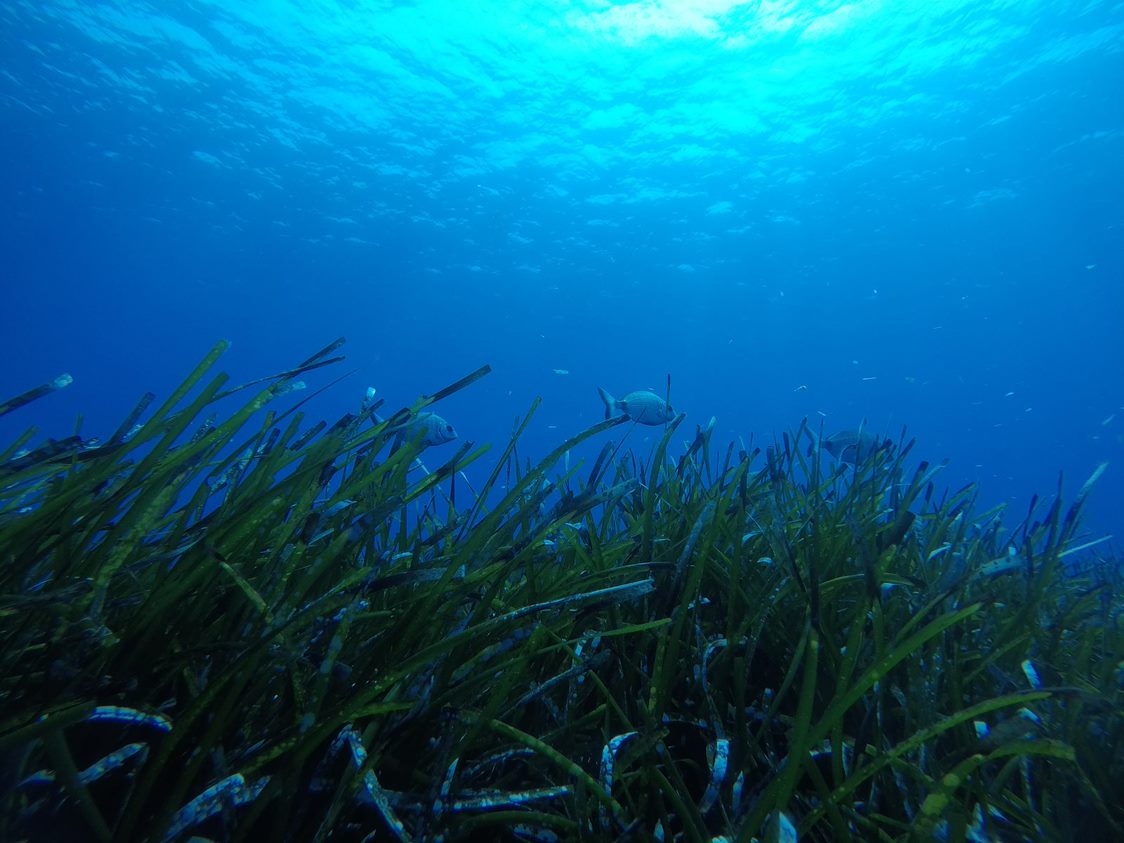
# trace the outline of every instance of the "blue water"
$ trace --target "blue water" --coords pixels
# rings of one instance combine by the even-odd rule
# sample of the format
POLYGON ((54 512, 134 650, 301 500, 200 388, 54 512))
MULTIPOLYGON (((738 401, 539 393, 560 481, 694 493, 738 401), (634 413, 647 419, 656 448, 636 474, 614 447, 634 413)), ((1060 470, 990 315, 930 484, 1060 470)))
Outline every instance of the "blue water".
MULTIPOLYGON (((1062 471, 1068 500, 1099 463, 1110 462, 1087 507, 1088 534, 1124 533, 1124 4, 1109 2, 877 2, 682 0, 518 2, 514 0, 98 3, 7 0, 0 8, 0 397, 70 372, 74 385, 0 421, 0 443, 34 423, 43 435, 67 436, 82 412, 84 435, 109 435, 145 389, 164 395, 220 337, 234 342, 223 364, 237 382, 289 367, 343 334, 353 375, 314 402, 310 415, 331 420, 357 406, 369 384, 395 408, 488 362, 495 373, 436 408, 469 440, 501 444, 536 395, 544 399, 520 451, 532 458, 602 417, 597 384, 616 394, 651 386, 688 414, 682 438, 716 415, 715 443, 767 441, 807 419, 828 431, 859 426, 917 437, 916 457, 950 462, 941 479, 952 488, 977 480, 981 507, 1007 502, 1012 526, 1036 492, 1049 502, 1062 471)), ((640 450, 660 428, 636 428, 628 441, 640 450)))

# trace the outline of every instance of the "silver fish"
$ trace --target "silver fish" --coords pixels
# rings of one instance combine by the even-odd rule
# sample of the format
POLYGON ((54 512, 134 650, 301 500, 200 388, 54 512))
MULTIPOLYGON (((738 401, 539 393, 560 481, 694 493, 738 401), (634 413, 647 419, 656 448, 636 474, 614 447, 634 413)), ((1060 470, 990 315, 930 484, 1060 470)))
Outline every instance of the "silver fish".
POLYGON ((418 441, 425 447, 447 443, 456 439, 457 434, 453 426, 436 414, 427 412, 422 412, 403 425, 398 433, 396 444, 400 444, 405 441, 418 441))
POLYGON ((821 448, 833 456, 836 460, 853 465, 867 460, 885 444, 878 436, 862 430, 849 430, 833 433, 820 439, 815 432, 808 429, 813 442, 807 452, 810 457, 817 448, 821 448))
POLYGON ((599 394, 605 405, 605 419, 611 418, 618 411, 639 424, 655 426, 664 424, 672 420, 676 414, 673 408, 653 392, 646 390, 630 392, 621 399, 614 399, 604 388, 598 387, 599 394))

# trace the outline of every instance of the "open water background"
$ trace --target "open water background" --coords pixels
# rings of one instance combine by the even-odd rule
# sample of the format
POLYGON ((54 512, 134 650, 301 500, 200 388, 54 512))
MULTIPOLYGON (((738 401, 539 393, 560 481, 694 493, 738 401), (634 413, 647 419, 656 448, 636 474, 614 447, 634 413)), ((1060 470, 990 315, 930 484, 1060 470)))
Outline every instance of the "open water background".
MULTIPOLYGON (((43 435, 67 436, 82 412, 84 435, 108 435, 146 389, 164 396, 219 337, 235 343, 224 364, 236 382, 290 367, 341 334, 355 374, 313 404, 312 417, 332 419, 357 405, 369 384, 395 408, 488 362, 494 374, 436 409, 466 438, 500 445, 536 395, 544 401, 520 451, 534 457, 602 416, 596 385, 616 394, 651 386, 688 414, 682 438, 716 415, 715 442, 769 442, 807 417, 828 431, 865 425, 896 438, 906 425, 920 459, 951 460, 942 480, 951 488, 978 481, 981 507, 1007 501, 1012 527, 1036 491, 1049 501, 1062 471, 1069 500, 1099 462, 1111 463, 1087 508, 1090 534, 1121 533, 1124 468, 1124 5, 1112 2, 792 0, 293 2, 7 2, 0 5, 0 388, 5 397, 70 371, 75 385, 0 421, 0 442, 35 423, 43 435)), ((640 427, 628 441, 642 449, 661 431, 640 427)))

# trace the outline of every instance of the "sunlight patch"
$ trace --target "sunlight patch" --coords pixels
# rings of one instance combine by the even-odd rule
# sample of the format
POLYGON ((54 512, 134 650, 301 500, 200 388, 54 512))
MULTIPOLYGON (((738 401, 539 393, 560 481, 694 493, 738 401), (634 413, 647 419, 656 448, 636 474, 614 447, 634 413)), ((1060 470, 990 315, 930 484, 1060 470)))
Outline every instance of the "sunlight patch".
POLYGON ((672 38, 692 36, 717 40, 726 37, 722 18, 740 11, 758 8, 761 4, 755 0, 641 0, 637 2, 614 5, 600 12, 571 15, 572 26, 585 31, 604 35, 632 44, 650 38, 672 38))
POLYGON ((858 21, 875 13, 880 9, 882 4, 881 0, 862 0, 858 2, 844 5, 825 15, 815 18, 805 29, 801 36, 802 39, 810 40, 837 34, 848 30, 858 21))

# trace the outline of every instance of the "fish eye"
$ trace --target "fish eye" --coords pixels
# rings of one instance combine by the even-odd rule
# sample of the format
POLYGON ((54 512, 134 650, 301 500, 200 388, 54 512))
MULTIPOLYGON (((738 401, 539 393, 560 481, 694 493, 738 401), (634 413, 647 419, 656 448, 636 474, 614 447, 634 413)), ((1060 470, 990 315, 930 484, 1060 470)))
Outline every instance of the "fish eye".
POLYGON ((446 424, 445 429, 447 433, 451 434, 454 432, 451 424, 446 424))

